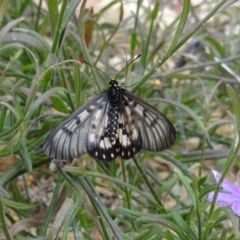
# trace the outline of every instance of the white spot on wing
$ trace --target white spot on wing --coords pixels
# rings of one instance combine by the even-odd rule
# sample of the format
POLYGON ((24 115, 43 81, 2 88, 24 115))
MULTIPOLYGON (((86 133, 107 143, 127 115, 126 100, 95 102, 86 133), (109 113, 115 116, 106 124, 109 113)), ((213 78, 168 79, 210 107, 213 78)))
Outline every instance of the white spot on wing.
POLYGON ((94 134, 90 134, 89 139, 89 141, 93 143, 95 140, 95 135, 94 134))
POLYGON ((112 142, 110 142, 108 137, 104 137, 104 139, 100 141, 100 145, 99 143, 100 148, 104 149, 108 149, 112 147, 112 143, 113 144, 117 143, 115 141, 111 143, 112 142))
POLYGON ((129 145, 129 137, 128 139, 127 135, 123 134, 125 135, 122 135, 122 144, 125 148, 126 147, 129 145))
POLYGON ((126 106, 128 107, 125 107, 125 111, 127 112, 127 115, 131 115, 131 111, 132 112, 130 107, 126 106))
POLYGON ((122 129, 120 127, 118 130, 118 135, 119 141, 121 144, 122 140, 122 129))
POLYGON ((81 117, 79 118, 83 121, 88 117, 90 113, 88 112, 86 111, 88 110, 85 110, 79 114, 78 117, 81 117))
POLYGON ((105 149, 104 141, 102 140, 101 139, 99 146, 101 147, 99 148, 105 149))
POLYGON ((134 110, 137 114, 138 115, 142 116, 143 114, 143 112, 145 108, 144 108, 140 105, 138 104, 135 108, 135 110, 134 110))
POLYGON ((133 139, 136 140, 138 139, 139 134, 136 128, 134 128, 132 134, 133 139))
POLYGON ((105 125, 103 126, 107 127, 108 125, 108 115, 106 115, 105 120, 105 125))
POLYGON ((101 109, 98 109, 95 114, 96 119, 98 120, 100 118, 101 114, 101 109))
POLYGON ((104 140, 105 146, 107 149, 111 148, 112 145, 111 142, 110 142, 108 137, 105 137, 104 140))

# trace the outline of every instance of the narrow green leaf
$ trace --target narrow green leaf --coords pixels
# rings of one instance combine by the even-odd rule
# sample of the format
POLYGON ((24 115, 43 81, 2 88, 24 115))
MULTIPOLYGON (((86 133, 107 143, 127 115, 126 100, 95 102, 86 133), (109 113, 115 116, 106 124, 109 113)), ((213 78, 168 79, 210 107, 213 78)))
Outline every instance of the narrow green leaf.
POLYGON ((137 36, 136 32, 133 32, 131 36, 131 40, 130 44, 131 48, 131 54, 133 55, 135 51, 135 49, 137 45, 137 36))
POLYGON ((189 195, 192 200, 192 201, 195 206, 195 198, 193 190, 190 184, 189 185, 189 181, 190 179, 184 175, 183 174, 179 169, 174 166, 173 167, 174 171, 177 175, 182 183, 186 189, 189 195))
POLYGON ((2 197, 2 202, 7 206, 14 209, 21 210, 28 210, 36 208, 39 204, 27 204, 14 201, 10 200, 6 198, 2 197))
MULTIPOLYGON (((223 58, 226 57, 225 51, 227 50, 221 45, 222 44, 218 41, 219 40, 215 38, 210 36, 206 36, 204 39, 204 41, 208 41, 212 46, 212 47, 216 49, 219 54, 219 57, 223 58)), ((217 51, 214 51, 214 55, 216 54, 215 52, 217 51)))
POLYGON ((3 130, 4 123, 5 121, 7 111, 7 107, 5 106, 0 106, 0 132, 4 131, 3 130))
POLYGON ((179 226, 178 226, 171 221, 161 217, 147 217, 143 216, 138 219, 138 222, 143 223, 148 223, 146 224, 153 223, 157 223, 166 227, 177 234, 180 238, 182 240, 189 240, 189 239, 179 226))
POLYGON ((58 8, 58 0, 50 0, 52 1, 48 1, 49 16, 51 29, 52 34, 52 38, 55 34, 56 30, 56 25, 58 21, 58 15, 59 17, 58 8))
POLYGON ((5 219, 4 209, 3 200, 4 198, 0 196, 0 228, 2 229, 1 232, 3 232, 5 237, 7 240, 11 240, 12 239, 9 232, 9 227, 6 222, 5 219))
POLYGON ((30 107, 28 112, 27 113, 26 118, 29 118, 33 113, 46 99, 47 98, 56 93, 60 91, 64 91, 65 89, 60 87, 56 87, 54 88, 53 88, 47 91, 43 94, 36 100, 32 103, 30 107))
POLYGON ((159 11, 159 3, 158 0, 155 4, 154 8, 151 15, 151 17, 154 21, 156 19, 159 11))
POLYGON ((75 11, 77 7, 81 1, 82 0, 73 0, 71 1, 70 1, 66 8, 66 11, 64 12, 63 19, 61 24, 60 31, 62 31, 67 25, 75 13, 75 11))
POLYGON ((50 52, 51 48, 49 43, 48 42, 45 37, 38 33, 34 31, 30 30, 22 29, 19 28, 14 31, 16 31, 25 32, 32 36, 33 36, 40 42, 47 52, 50 52))
POLYGON ((176 209, 173 209, 171 210, 172 216, 176 225, 178 225, 181 230, 184 231, 189 238, 189 239, 193 240, 195 239, 197 240, 197 236, 195 234, 191 229, 184 219, 181 216, 176 209))
POLYGON ((69 213, 73 210, 74 206, 74 202, 73 199, 70 198, 66 198, 58 212, 54 221, 47 237, 47 239, 55 239, 58 235, 63 225, 67 219, 69 215, 69 213))
POLYGON ((160 102, 167 103, 171 105, 175 106, 184 111, 188 113, 190 117, 194 119, 199 128, 203 131, 206 137, 209 138, 209 135, 206 128, 205 127, 203 123, 197 114, 188 107, 183 104, 179 103, 180 102, 175 102, 171 100, 167 99, 163 99, 160 98, 156 99, 149 99, 148 102, 160 102))
MULTIPOLYGON (((84 102, 82 101, 83 99, 83 85, 82 81, 83 81, 81 77, 81 72, 78 64, 74 62, 74 73, 73 80, 75 95, 75 109, 79 108, 79 106, 83 105, 84 102)), ((76 54, 73 49, 69 47, 70 48, 68 48, 70 52, 73 59, 77 59, 76 54)))
MULTIPOLYGON (((11 31, 11 30, 14 26, 18 24, 24 20, 24 17, 19 17, 21 18, 12 21, 7 24, 1 29, 0 34, 0 43, 2 43, 3 39, 8 32, 11 31)), ((0 16, 1 18, 1 13, 2 9, 0 11, 0 16)), ((1 3, 0 5, 1 7, 1 3)))
POLYGON ((57 96, 51 96, 50 98, 53 104, 57 111, 67 114, 69 114, 69 110, 66 105, 63 101, 62 99, 57 96))
POLYGON ((28 171, 32 171, 32 166, 31 159, 29 155, 27 144, 27 142, 26 138, 24 138, 21 140, 21 144, 19 149, 19 153, 23 162, 23 164, 28 171))
POLYGON ((14 107, 9 104, 5 102, 0 102, 0 105, 2 105, 6 107, 6 108, 12 112, 10 113, 14 113, 12 114, 17 118, 15 119, 19 120, 21 115, 16 110, 17 107, 16 106, 14 107))
POLYGON ((168 229, 166 232, 165 230, 165 235, 167 240, 174 240, 174 238, 172 234, 168 229))

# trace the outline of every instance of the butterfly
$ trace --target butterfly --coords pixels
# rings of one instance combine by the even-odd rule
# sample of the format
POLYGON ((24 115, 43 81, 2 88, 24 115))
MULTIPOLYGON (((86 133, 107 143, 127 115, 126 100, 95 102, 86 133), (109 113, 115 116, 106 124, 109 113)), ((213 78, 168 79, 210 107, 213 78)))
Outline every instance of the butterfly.
MULTIPOLYGON (((109 88, 92 99, 73 113, 61 123, 50 133, 43 146, 44 153, 49 157, 61 160, 64 159, 72 159, 87 153, 94 158, 104 161, 110 161, 120 156, 124 159, 132 158, 136 154, 142 149, 150 151, 159 151, 164 150, 172 146, 176 138, 176 131, 172 124, 164 115, 147 103, 123 88, 119 87, 116 78, 111 78, 109 84, 109 88)), ((118 74, 130 64, 141 56, 139 54, 134 60, 126 65, 118 74)), ((100 71, 107 76, 105 73, 98 69, 100 71)))
POLYGON ((176 137, 176 131, 172 124, 164 115, 147 103, 134 95, 126 89, 119 87, 115 78, 111 78, 109 84, 109 89, 101 93, 90 100, 84 105, 70 115, 53 130, 47 138, 43 146, 43 150, 46 155, 52 158, 59 159, 72 159, 80 156, 86 153, 90 154, 93 158, 104 161, 110 161, 119 156, 123 159, 130 159, 142 149, 150 151, 159 151, 164 150, 172 146, 176 137))

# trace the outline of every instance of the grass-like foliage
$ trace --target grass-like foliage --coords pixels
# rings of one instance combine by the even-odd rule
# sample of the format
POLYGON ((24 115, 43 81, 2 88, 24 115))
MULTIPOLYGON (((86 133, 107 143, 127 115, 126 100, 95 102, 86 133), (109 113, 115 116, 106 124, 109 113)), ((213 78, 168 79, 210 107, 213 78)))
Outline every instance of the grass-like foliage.
POLYGON ((232 239, 240 239, 239 220, 230 207, 217 205, 217 194, 225 177, 231 173, 237 176, 239 164, 238 160, 240 128, 240 103, 238 99, 240 78, 239 3, 225 0, 213 1, 169 1, 106 1, 54 0, 44 1, 2 0, 0 4, 0 159, 1 163, 0 188, 0 239, 57 239, 57 235, 69 240, 71 235, 76 239, 132 239, 136 240, 155 239, 183 240, 232 239), (50 131, 66 117, 97 94, 108 88, 109 79, 101 71, 111 77, 118 75, 119 84, 154 106, 170 119, 177 131, 177 140, 171 149, 161 152, 150 152, 142 151, 132 159, 126 161, 119 159, 106 164, 92 159, 87 154, 76 159, 69 165, 57 162, 50 164, 58 167, 58 171, 52 173, 47 166, 52 161, 42 152, 42 146, 50 131), (50 175, 56 184, 49 204, 43 200, 39 202, 34 201, 33 196, 41 196, 41 191, 31 194, 31 186, 28 182, 29 176, 40 179, 50 175), (223 175, 217 184, 211 176, 211 169, 216 169, 223 175), (122 72, 118 71, 140 53, 140 58, 122 72), (207 202, 207 197, 210 191, 215 191, 212 203, 207 202), (83 63, 83 60, 100 69, 100 71, 83 63), (9 168, 3 167, 9 162, 16 160, 9 168), (43 205, 40 211, 35 210, 43 205))

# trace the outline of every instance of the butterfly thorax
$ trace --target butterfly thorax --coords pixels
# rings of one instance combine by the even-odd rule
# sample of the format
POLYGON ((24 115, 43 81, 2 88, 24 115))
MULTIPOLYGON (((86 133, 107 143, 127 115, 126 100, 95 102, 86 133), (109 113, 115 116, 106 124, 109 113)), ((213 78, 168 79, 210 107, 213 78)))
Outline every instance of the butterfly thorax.
POLYGON ((110 141, 110 142, 114 142, 116 140, 117 132, 118 116, 119 106, 119 102, 120 92, 121 88, 118 86, 118 82, 114 79, 110 80, 109 84, 108 97, 109 95, 110 106, 108 116, 108 123, 106 131, 107 131, 107 135, 110 141))

